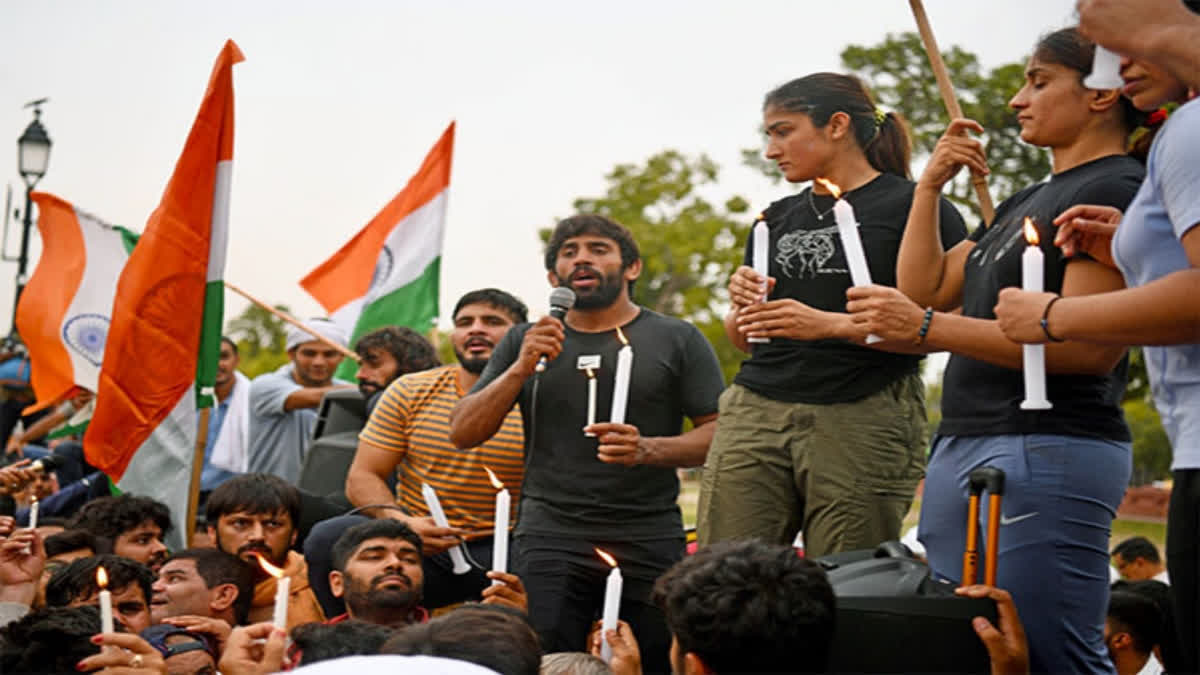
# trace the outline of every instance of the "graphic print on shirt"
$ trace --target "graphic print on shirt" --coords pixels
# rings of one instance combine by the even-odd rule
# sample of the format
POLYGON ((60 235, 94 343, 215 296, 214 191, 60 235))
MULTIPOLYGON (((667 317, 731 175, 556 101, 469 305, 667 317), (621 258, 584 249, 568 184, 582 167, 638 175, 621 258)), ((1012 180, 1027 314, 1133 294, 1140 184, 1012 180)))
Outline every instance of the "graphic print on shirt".
MULTIPOLYGON (((972 250, 968 257, 969 261, 976 262, 980 267, 988 264, 987 256, 991 251, 995 250, 992 261, 997 261, 1002 257, 1019 241, 1024 242, 1024 233, 1023 228, 1014 228, 1008 238, 998 245, 984 240, 972 250)), ((1005 229, 1009 229, 1008 225, 1004 225, 1005 229)))
POLYGON ((837 268, 824 266, 838 250, 838 228, 834 226, 811 230, 800 230, 787 233, 779 238, 775 260, 781 267, 784 274, 791 278, 799 278, 814 277, 819 274, 848 273, 844 267, 837 268))

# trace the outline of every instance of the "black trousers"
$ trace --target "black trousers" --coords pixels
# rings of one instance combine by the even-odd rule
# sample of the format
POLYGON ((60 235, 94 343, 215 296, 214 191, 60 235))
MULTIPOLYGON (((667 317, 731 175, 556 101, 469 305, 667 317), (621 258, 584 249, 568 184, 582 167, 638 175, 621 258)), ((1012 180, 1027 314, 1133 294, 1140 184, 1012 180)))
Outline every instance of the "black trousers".
POLYGON ((1177 630, 1180 642, 1181 662, 1173 671, 1192 673, 1200 672, 1200 470, 1189 469, 1173 471, 1174 483, 1170 500, 1166 536, 1167 562, 1177 630))
POLYGON ((529 619, 540 636, 545 652, 588 651, 586 640, 593 623, 601 618, 606 581, 611 569, 595 552, 595 548, 603 549, 616 559, 622 570, 623 588, 619 617, 630 625, 639 644, 644 673, 669 673, 671 636, 661 610, 653 603, 651 595, 655 579, 683 557, 685 544, 682 532, 678 538, 630 542, 610 542, 525 534, 514 538, 514 552, 517 572, 524 582, 529 598, 529 619))

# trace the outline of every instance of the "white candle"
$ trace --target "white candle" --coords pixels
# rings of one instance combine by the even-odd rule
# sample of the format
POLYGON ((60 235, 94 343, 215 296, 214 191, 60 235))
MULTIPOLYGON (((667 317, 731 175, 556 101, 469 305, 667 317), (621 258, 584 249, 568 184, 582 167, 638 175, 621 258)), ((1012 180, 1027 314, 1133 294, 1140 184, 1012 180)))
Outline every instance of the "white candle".
POLYGON ((1092 71, 1084 80, 1084 86, 1090 89, 1103 90, 1120 89, 1123 85, 1123 79, 1120 74, 1120 56, 1104 47, 1097 45, 1094 52, 1092 71))
POLYGON ((37 497, 33 497, 29 512, 28 529, 37 529, 39 513, 39 501, 37 497))
POLYGON ((96 578, 100 591, 98 597, 101 619, 101 632, 106 633, 110 633, 114 631, 114 627, 111 594, 107 589, 108 579, 107 573, 103 566, 99 566, 96 572, 96 578))
MULTIPOLYGON (((1021 410, 1051 409, 1052 405, 1047 399, 1046 388, 1044 344, 1033 345, 1027 344, 1022 346, 1023 352, 1023 369, 1025 389, 1025 398, 1020 405, 1021 410)), ((1026 217, 1024 225, 1025 236, 1029 244, 1022 256, 1022 288, 1027 291, 1040 292, 1044 291, 1044 256, 1039 246, 1038 234, 1030 219, 1026 217)))
MULTIPOLYGON (((841 197, 841 193, 837 186, 822 179, 817 179, 833 194, 836 199, 833 209, 841 243, 853 286, 870 286, 872 281, 862 244, 857 220, 852 205, 841 197)), ((883 339, 873 334, 869 334, 866 339, 866 343, 870 344, 879 342, 883 339)))
POLYGON ((287 630, 288 603, 290 592, 290 577, 284 576, 276 579, 276 590, 274 601, 273 624, 278 628, 287 630))
MULTIPOLYGON (((497 494, 495 502, 495 512, 492 569, 498 572, 507 572, 509 523, 511 507, 510 502, 510 492, 506 489, 501 489, 497 494)), ((492 585, 503 583, 494 579, 492 585)))
MULTIPOLYGON (((587 415, 587 426, 593 425, 596 421, 595 417, 596 407, 597 383, 593 369, 587 368, 586 370, 588 386, 587 415)), ((585 432, 585 436, 594 437, 595 433, 585 432)))
POLYGON ((604 600, 601 627, 601 657, 606 663, 610 663, 612 658, 612 649, 607 639, 607 631, 616 629, 618 621, 620 604, 623 585, 623 580, 619 568, 611 557, 601 551, 597 550, 613 567, 607 578, 604 600))
MULTIPOLYGON (((761 217, 755 224, 752 231, 752 262, 754 271, 765 279, 769 276, 769 229, 765 221, 761 217)), ((770 343, 770 337, 750 337, 746 340, 751 343, 770 343)), ((762 301, 766 301, 766 294, 764 290, 762 301)))
MULTIPOLYGON (((430 485, 423 483, 422 488, 423 497, 434 521, 439 527, 448 528, 449 524, 436 493, 430 485)), ((456 546, 447 550, 453 563, 453 572, 459 575, 464 574, 470 570, 461 550, 456 546)))
POLYGON ((631 347, 620 328, 617 328, 617 334, 623 344, 622 348, 618 351, 610 418, 610 422, 617 424, 624 424, 629 393, 630 380, 633 356, 633 352, 631 347))

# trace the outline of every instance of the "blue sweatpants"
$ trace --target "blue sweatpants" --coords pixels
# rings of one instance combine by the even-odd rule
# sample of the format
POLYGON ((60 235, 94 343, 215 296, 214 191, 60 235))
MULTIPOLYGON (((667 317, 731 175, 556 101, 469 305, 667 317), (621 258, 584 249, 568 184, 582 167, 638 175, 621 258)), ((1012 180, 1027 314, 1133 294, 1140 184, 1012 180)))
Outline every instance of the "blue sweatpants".
MULTIPOLYGON (((1012 594, 1029 641, 1031 672, 1066 673, 1114 673, 1103 638, 1109 591, 1109 543, 1111 524, 1131 474, 1131 446, 1127 443, 1073 436, 1033 434, 967 437, 937 437, 928 466, 918 533, 934 573, 944 579, 961 580, 968 498, 968 473, 986 464, 1003 470, 1007 474, 998 549, 997 585, 1012 594)), ((988 512, 986 492, 980 508, 980 532, 985 534, 988 512)))

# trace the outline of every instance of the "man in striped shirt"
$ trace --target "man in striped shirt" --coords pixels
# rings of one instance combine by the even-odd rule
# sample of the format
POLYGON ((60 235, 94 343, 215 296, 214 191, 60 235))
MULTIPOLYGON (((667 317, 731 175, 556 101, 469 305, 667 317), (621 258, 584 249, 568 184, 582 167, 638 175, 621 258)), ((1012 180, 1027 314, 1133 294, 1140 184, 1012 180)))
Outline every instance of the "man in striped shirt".
POLYGON ((385 507, 364 510, 371 516, 401 519, 421 537, 425 556, 425 607, 434 608, 461 601, 478 599, 489 581, 484 574, 492 559, 492 538, 496 490, 484 469, 491 469, 513 496, 513 503, 518 504, 523 470, 523 434, 520 414, 514 407, 496 435, 486 442, 469 450, 458 450, 449 440, 449 412, 475 383, 497 344, 512 325, 526 321, 527 307, 512 295, 496 289, 484 289, 465 294, 454 308, 452 341, 458 363, 403 376, 388 386, 361 434, 358 449, 347 476, 346 495, 358 507, 397 503, 404 511, 385 507), (470 557, 483 566, 463 575, 454 575, 447 550, 465 540, 470 557), (430 516, 422 494, 422 485, 428 483, 436 492, 451 527, 438 527, 430 516), (396 473, 396 495, 388 489, 386 479, 396 473))

